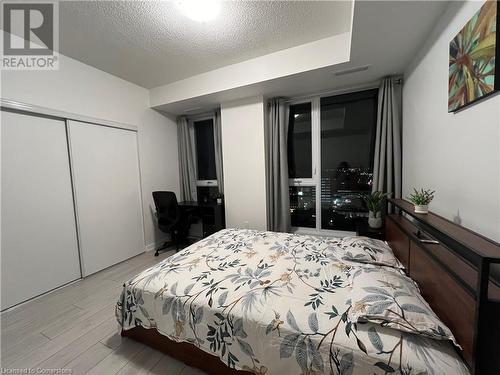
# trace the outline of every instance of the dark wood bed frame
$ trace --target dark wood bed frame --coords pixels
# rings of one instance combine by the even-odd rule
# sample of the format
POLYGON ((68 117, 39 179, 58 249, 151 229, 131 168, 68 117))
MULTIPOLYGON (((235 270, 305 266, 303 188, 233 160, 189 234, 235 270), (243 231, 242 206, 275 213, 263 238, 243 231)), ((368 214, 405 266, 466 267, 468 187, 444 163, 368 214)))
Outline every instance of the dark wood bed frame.
MULTIPOLYGON (((495 375, 500 373, 500 277, 496 278, 489 274, 493 264, 500 264, 500 245, 478 234, 453 223, 438 215, 431 213, 424 215, 415 213, 411 204, 403 200, 388 200, 390 214, 386 215, 385 222, 386 239, 400 261, 405 265, 408 275, 418 283, 422 294, 439 317, 452 331, 462 348, 461 354, 468 365, 473 375, 495 375)), ((170 340, 153 329, 136 328, 122 332, 122 335, 144 343, 165 353, 189 365, 200 369, 210 374, 231 375, 243 375, 252 373, 228 368, 218 357, 211 355, 188 343, 178 343, 170 340)))

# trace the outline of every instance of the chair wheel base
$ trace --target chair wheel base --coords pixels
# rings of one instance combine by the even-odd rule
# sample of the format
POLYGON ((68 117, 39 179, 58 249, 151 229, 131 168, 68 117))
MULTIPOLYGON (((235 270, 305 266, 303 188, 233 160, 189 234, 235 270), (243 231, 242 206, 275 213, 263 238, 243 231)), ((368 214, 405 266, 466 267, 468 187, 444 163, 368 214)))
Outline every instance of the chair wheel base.
POLYGON ((162 246, 157 249, 156 250, 154 255, 157 256, 159 256, 160 252, 161 252, 167 249, 171 246, 175 245, 175 242, 171 241, 166 241, 162 246))
POLYGON ((172 241, 168 241, 166 242, 160 247, 156 250, 154 256, 159 256, 160 252, 168 250, 169 247, 174 246, 175 246, 175 251, 177 252, 183 249, 186 246, 181 246, 179 245, 184 245, 188 246, 192 244, 191 243, 187 238, 183 237, 184 238, 177 238, 176 240, 172 241))

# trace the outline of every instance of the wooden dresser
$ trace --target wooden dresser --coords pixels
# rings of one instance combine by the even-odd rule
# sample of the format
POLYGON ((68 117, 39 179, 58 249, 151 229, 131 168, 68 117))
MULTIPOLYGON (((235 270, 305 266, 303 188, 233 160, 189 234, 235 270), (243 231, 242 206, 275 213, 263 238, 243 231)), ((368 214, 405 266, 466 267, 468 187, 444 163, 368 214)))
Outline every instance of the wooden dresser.
POLYGON ((500 374, 500 281, 491 270, 500 267, 500 244, 499 244, 433 213, 425 214, 414 214, 413 205, 403 200, 389 199, 388 204, 390 205, 385 225, 386 239, 396 255, 405 266, 409 276, 417 282, 423 295, 437 314, 452 331, 463 350, 462 354, 474 375, 500 374))

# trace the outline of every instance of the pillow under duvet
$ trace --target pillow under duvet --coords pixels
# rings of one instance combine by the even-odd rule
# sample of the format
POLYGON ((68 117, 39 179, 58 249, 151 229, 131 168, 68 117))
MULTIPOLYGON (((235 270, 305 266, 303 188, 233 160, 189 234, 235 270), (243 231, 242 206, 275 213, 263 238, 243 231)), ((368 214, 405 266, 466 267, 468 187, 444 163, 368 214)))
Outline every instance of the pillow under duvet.
POLYGON ((455 338, 450 330, 437 316, 421 295, 414 281, 398 270, 385 267, 359 268, 351 275, 351 308, 348 313, 351 321, 360 323, 371 322, 403 331, 413 333, 440 340, 450 340, 457 346, 455 338))
POLYGON ((360 263, 380 265, 397 268, 404 269, 404 267, 401 263, 395 256, 391 248, 383 241, 366 237, 356 236, 358 237, 345 237, 340 240, 338 244, 339 249, 338 256, 340 260, 351 265, 355 265, 360 263))

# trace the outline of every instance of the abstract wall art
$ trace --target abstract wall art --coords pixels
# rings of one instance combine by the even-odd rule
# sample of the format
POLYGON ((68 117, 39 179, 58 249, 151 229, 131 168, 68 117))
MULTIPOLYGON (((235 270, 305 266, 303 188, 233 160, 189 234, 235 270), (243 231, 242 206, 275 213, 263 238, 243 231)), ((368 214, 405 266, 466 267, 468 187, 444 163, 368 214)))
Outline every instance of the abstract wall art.
POLYGON ((496 69, 496 62, 499 58, 500 46, 499 26, 500 22, 499 11, 499 2, 495 0, 488 0, 460 31, 450 43, 449 54, 448 112, 454 112, 495 92, 500 90, 500 66, 496 69))

